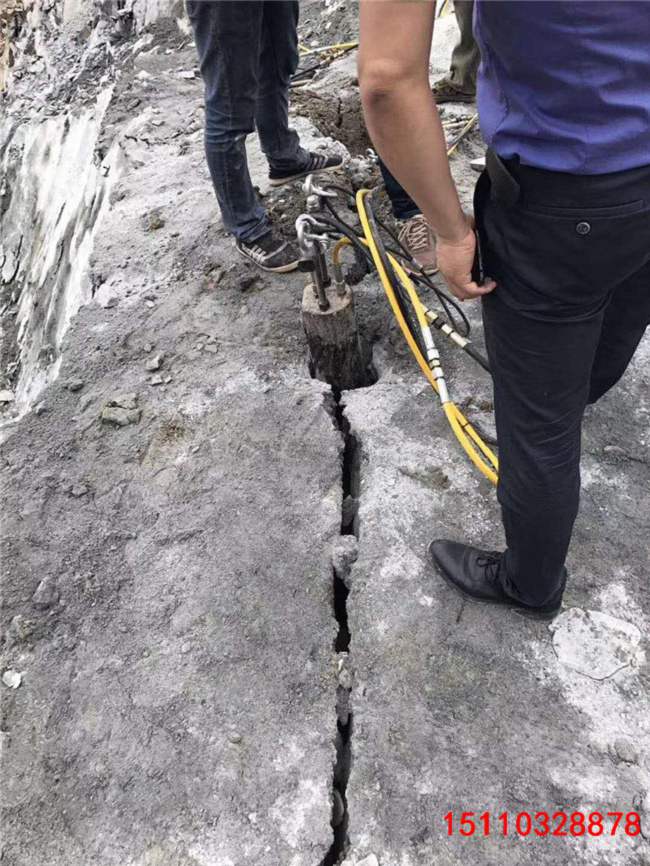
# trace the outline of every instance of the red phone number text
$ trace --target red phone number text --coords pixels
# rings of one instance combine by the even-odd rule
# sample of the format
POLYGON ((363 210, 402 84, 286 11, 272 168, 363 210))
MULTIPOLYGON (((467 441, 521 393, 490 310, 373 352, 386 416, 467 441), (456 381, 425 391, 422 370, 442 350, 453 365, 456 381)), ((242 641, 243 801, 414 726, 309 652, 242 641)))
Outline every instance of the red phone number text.
POLYGON ((545 811, 493 814, 488 811, 478 813, 467 811, 458 814, 449 811, 444 817, 448 836, 457 835, 468 837, 476 835, 483 836, 497 835, 504 836, 512 835, 545 837, 550 836, 562 837, 571 836, 612 836, 619 834, 638 836, 641 832, 640 815, 635 812, 620 812, 616 811, 583 813, 578 811, 569 813, 560 811, 550 813, 545 811))

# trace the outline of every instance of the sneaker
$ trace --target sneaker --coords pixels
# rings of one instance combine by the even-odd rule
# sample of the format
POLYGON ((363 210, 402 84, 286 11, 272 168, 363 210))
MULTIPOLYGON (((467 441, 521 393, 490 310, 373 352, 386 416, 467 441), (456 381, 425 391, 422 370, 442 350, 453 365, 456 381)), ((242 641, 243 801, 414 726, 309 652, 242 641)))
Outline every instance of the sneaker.
POLYGON ((421 213, 405 221, 398 235, 398 240, 408 253, 413 261, 423 273, 431 275, 436 272, 436 252, 435 237, 426 219, 421 213))
POLYGON ((475 92, 464 91, 447 78, 443 78, 433 85, 432 90, 436 103, 440 104, 448 102, 473 103, 475 100, 475 92))
POLYGON ((328 171, 338 168, 343 165, 343 157, 338 154, 314 153, 310 151, 308 164, 304 167, 282 171, 271 170, 269 174, 270 186, 277 187, 303 178, 310 174, 319 172, 328 171))
POLYGON ((236 240, 236 246, 239 252, 264 271, 280 273, 290 272, 297 269, 300 256, 297 247, 270 231, 266 234, 250 242, 236 240))
POLYGON ((499 579, 499 571, 503 554, 497 552, 485 551, 460 543, 438 539, 430 544, 429 551, 432 561, 445 581, 463 594, 479 601, 510 607, 529 616, 542 619, 551 619, 560 612, 565 580, 552 599, 542 606, 536 607, 528 605, 509 595, 505 592, 499 579))

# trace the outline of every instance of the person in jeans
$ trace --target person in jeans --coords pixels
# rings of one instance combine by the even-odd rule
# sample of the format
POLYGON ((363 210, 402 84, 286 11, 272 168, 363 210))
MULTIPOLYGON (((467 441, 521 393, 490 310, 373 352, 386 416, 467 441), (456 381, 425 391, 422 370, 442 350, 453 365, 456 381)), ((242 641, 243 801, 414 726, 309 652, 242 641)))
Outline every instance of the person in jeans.
MULTIPOLYGON (((379 164, 387 194, 391 203, 394 218, 400 223, 398 239, 403 248, 410 254, 412 260, 425 274, 430 275, 436 271, 436 260, 435 237, 419 207, 391 173, 380 158, 379 164)), ((411 270, 406 264, 407 270, 411 270)))
POLYGON ((435 3, 361 0, 360 84, 368 128, 378 153, 419 205, 436 235, 438 266, 452 291, 461 300, 481 297, 487 346, 493 378, 500 465, 498 492, 506 538, 506 551, 485 551, 457 541, 435 540, 429 550, 440 575, 468 596, 550 618, 559 611, 567 579, 565 561, 579 504, 581 424, 586 404, 596 402, 623 374, 650 321, 650 92, 648 85, 650 18, 646 3, 520 2, 497 3, 475 0, 475 32, 483 60, 479 71, 478 106, 482 132, 488 143, 487 166, 477 185, 474 208, 487 276, 480 285, 471 278, 476 243, 472 219, 463 212, 449 168, 439 113, 430 97, 428 71, 435 3))
POLYGON ((452 53, 449 74, 435 83, 432 90, 437 103, 454 102, 472 103, 475 99, 477 74, 480 62, 480 51, 473 34, 473 18, 474 0, 454 0, 454 11, 460 32, 460 38, 452 53))
POLYGON ((257 129, 262 149, 269 162, 271 186, 278 186, 301 178, 310 173, 331 169, 342 165, 341 156, 310 152, 301 147, 298 135, 288 124, 288 97, 290 81, 299 60, 297 32, 299 4, 288 0, 187 0, 187 10, 193 29, 205 91, 205 145, 208 164, 225 228, 234 235, 238 251, 265 271, 288 272, 298 267, 299 253, 294 243, 285 241, 273 227, 252 184, 248 168, 245 143, 247 135, 257 129))

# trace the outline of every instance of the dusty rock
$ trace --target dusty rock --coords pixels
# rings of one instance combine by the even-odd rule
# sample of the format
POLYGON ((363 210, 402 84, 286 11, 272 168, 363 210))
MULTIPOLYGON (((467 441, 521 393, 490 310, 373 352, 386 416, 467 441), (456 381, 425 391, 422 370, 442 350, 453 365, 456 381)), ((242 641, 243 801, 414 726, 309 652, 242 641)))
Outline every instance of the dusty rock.
POLYGON ((377 858, 374 854, 371 854, 357 862, 357 866, 379 866, 379 862, 377 858))
POLYGON ((122 427, 139 422, 141 417, 141 409, 132 409, 130 410, 115 406, 107 406, 102 410, 101 417, 102 422, 122 427))
POLYGON ((614 742, 614 747, 617 757, 625 763, 634 764, 638 763, 639 757, 639 753, 638 749, 632 740, 628 738, 619 738, 614 742))
POLYGON ((156 375, 151 377, 152 378, 148 381, 151 386, 155 386, 162 385, 165 381, 163 376, 161 375, 156 375))
POLYGON ((11 620, 7 633, 8 644, 11 645, 24 641, 32 634, 34 627, 34 623, 22 615, 17 613, 11 620))
POLYGON ((333 828, 340 826, 345 814, 345 808, 342 796, 338 790, 334 787, 332 794, 332 813, 331 824, 333 828))
POLYGON ((12 689, 17 689, 21 685, 22 679, 22 674, 14 670, 8 670, 3 673, 2 678, 2 682, 8 687, 12 689))
POLYGON ((164 355, 161 353, 159 353, 147 360, 145 366, 146 370, 152 372, 160 369, 162 365, 164 360, 164 355))
POLYGON ((164 219, 159 211, 152 211, 147 215, 146 220, 146 231, 156 231, 164 227, 165 223, 164 219))
POLYGON ((349 494, 348 494, 343 501, 342 506, 342 528, 348 528, 352 526, 356 517, 359 505, 358 499, 349 494))
POLYGON ((352 535, 346 535, 337 537, 333 545, 332 556, 332 564, 337 577, 344 581, 344 582, 349 589, 351 585, 351 569, 358 556, 358 540, 352 535))
POLYGON ((55 605, 59 599, 59 595, 56 580, 53 576, 47 576, 42 579, 32 597, 32 604, 38 609, 45 610, 55 605))
POLYGON ((642 654, 639 649, 641 634, 637 626, 627 621, 598 611, 571 608, 556 618, 550 627, 553 634, 553 645, 558 658, 563 664, 587 676, 600 680, 606 679, 628 665, 633 664, 642 654))
POLYGON ((15 395, 13 391, 6 389, 0 391, 0 403, 12 403, 15 399, 15 395))
POLYGON ((81 390, 84 386, 84 380, 78 378, 74 378, 67 381, 66 388, 71 392, 77 392, 81 390))

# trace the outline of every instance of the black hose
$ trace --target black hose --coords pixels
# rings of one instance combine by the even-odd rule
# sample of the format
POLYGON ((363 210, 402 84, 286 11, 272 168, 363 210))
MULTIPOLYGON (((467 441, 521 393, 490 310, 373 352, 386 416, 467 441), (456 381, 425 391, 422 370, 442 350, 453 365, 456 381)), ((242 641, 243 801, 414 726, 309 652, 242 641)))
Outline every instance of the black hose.
POLYGON ((392 288, 401 313, 423 357, 427 357, 426 349, 417 317, 410 301, 389 260, 385 246, 380 234, 372 207, 371 194, 364 199, 364 204, 367 218, 373 233, 379 257, 392 288))
MULTIPOLYGON (((425 285, 435 293, 443 308, 447 317, 455 329, 464 337, 468 337, 471 330, 471 326, 468 318, 457 301, 435 285, 428 275, 422 271, 416 272, 411 271, 411 278, 418 283, 425 285), (450 307, 452 308, 462 321, 462 328, 455 319, 454 313, 451 312, 450 307)), ((403 246, 392 229, 377 217, 376 221, 398 246, 402 252, 402 256, 411 264, 412 259, 405 247, 403 246)))

